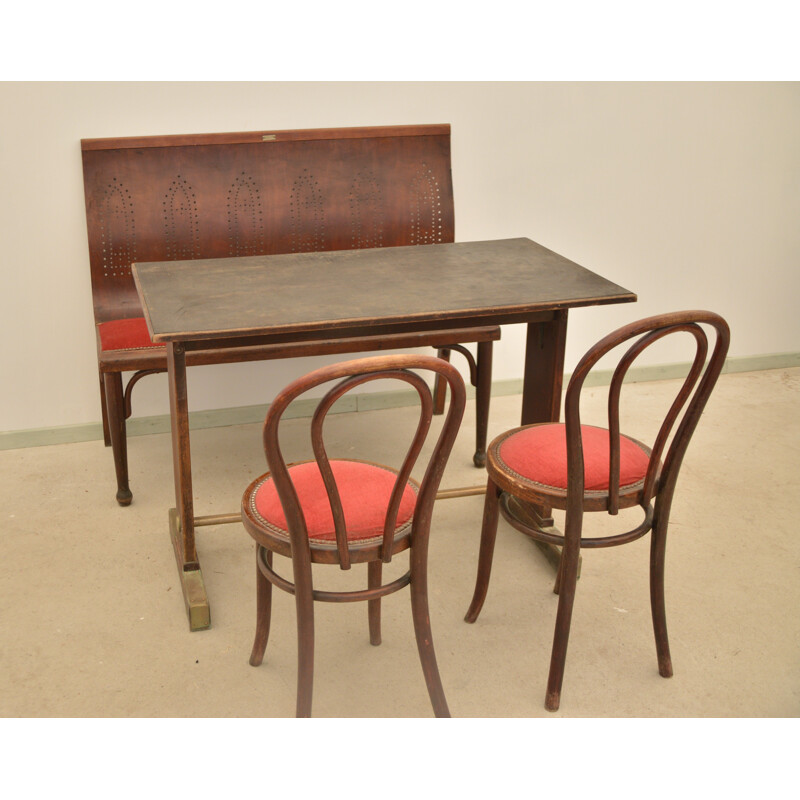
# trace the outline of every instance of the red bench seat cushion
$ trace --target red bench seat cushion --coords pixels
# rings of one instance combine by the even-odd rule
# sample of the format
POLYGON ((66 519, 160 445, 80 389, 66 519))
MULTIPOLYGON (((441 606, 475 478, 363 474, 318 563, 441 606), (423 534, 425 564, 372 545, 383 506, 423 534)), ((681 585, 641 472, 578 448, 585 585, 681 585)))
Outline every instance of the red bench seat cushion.
MULTIPOLYGON (((524 478, 544 486, 561 489, 567 489, 566 427, 563 423, 530 426, 518 429, 501 442, 497 450, 500 460, 511 470, 524 478)), ((584 457, 585 491, 603 491, 609 488, 609 434, 606 429, 585 425, 581 426, 584 457)), ((649 462, 649 455, 636 441, 621 435, 620 442, 620 488, 631 486, 643 480, 646 474, 649 462)))
POLYGON ((116 320, 100 323, 98 327, 102 351, 137 349, 163 347, 163 345, 153 342, 149 334, 144 317, 116 320))
MULTIPOLYGON (((388 468, 359 461, 332 460, 331 466, 340 496, 349 540, 365 540, 382 536, 388 505, 397 474, 388 468)), ((320 541, 335 541, 335 529, 329 500, 318 465, 313 460, 288 467, 305 517, 309 538, 320 541)), ((279 532, 288 534, 286 518, 271 476, 265 476, 264 480, 257 485, 250 499, 250 507, 261 521, 279 532)), ((416 502, 416 487, 408 482, 403 493, 397 518, 396 530, 401 529, 411 520, 416 502)))

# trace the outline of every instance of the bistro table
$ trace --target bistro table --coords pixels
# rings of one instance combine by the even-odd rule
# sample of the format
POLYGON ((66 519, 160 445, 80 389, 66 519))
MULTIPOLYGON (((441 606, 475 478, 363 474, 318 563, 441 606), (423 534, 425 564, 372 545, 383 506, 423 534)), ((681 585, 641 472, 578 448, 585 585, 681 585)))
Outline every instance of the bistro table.
MULTIPOLYGON (((195 517, 193 503, 185 354, 193 350, 322 340, 444 328, 527 323, 521 425, 559 419, 568 313, 569 308, 636 301, 636 295, 530 240, 517 239, 183 261, 134 263, 132 269, 151 337, 167 348, 176 507, 170 510, 170 529, 191 631, 210 627, 210 609, 195 544, 196 526, 234 521, 239 516, 195 517)), ((539 509, 540 515, 547 516, 550 509, 539 509)))

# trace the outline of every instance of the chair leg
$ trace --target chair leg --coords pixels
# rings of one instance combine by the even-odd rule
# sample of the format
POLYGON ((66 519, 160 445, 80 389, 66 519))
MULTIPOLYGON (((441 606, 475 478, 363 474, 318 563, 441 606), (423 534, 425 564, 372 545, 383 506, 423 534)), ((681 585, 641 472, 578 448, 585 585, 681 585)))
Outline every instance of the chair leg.
POLYGON ((561 583, 563 571, 564 558, 562 553, 559 558, 558 566, 556 571, 556 575, 553 589, 553 593, 558 595, 560 592, 561 583))
POLYGON ((272 567, 273 553, 260 545, 256 545, 256 599, 257 613, 255 638, 249 662, 253 666, 258 666, 262 663, 269 636, 271 616, 272 594, 272 585, 263 574, 260 565, 262 556, 268 566, 272 567))
MULTIPOLYGON (((381 598, 368 601, 368 616, 370 639, 370 643, 376 646, 381 644, 381 598)), ((380 588, 382 581, 382 563, 379 559, 368 563, 368 589, 380 588)))
POLYGON ((427 586, 427 562, 426 543, 414 548, 412 546, 411 561, 412 574, 410 588, 413 622, 420 661, 432 706, 436 717, 451 717, 440 677, 434 649, 430 622, 427 586))
POLYGON ((673 671, 669 645, 666 618, 664 580, 667 521, 657 516, 651 534, 650 575, 650 586, 651 608, 660 676, 667 678, 672 677, 673 671))
POLYGON ((498 523, 500 490, 489 478, 486 490, 476 584, 472 601, 465 617, 465 621, 471 623, 475 622, 483 606, 487 593, 491 570, 498 523))
POLYGON ((577 581, 580 548, 579 540, 572 543, 566 541, 562 550, 561 563, 559 570, 559 599, 545 703, 545 708, 550 711, 556 711, 559 707, 571 620, 577 581))
POLYGON ((477 350, 476 371, 477 375, 476 386, 476 449, 473 459, 475 466, 481 468, 486 465, 486 447, 491 389, 493 341, 478 342, 477 350))
POLYGON ((118 503, 122 506, 130 505, 132 497, 128 481, 127 448, 124 402, 121 373, 104 373, 104 387, 106 400, 109 432, 114 459, 118 487, 116 497, 118 503))
POLYGON ((298 657, 296 717, 311 717, 314 662, 314 617, 312 589, 309 575, 307 581, 300 582, 295 579, 295 590, 297 617, 298 657))
MULTIPOLYGON (((441 376, 437 374, 435 378, 433 397, 433 413, 440 416, 444 411, 446 393, 447 385, 447 381, 441 376)), ((437 357, 441 359, 450 362, 450 348, 439 348, 437 351, 437 357)))

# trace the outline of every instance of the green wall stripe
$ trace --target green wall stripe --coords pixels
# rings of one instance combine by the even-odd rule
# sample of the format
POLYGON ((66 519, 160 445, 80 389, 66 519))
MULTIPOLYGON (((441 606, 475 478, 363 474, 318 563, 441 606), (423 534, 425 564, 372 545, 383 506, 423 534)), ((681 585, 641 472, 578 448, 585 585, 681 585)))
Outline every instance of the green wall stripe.
MULTIPOLYGON (((54 427, 0 432, 0 450, 80 442, 102 439, 102 425, 98 422, 54 427)), ((258 405, 190 412, 190 428, 197 429, 263 422, 267 405, 258 405)), ((397 391, 348 396, 336 403, 333 413, 349 413, 410 405, 416 397, 416 392, 397 391)), ((800 353, 791 353, 739 357, 727 359, 723 372, 728 373, 745 372, 800 367, 800 353)), ((686 365, 682 363, 634 367, 626 380, 633 382, 655 381, 680 377, 685 373, 686 365)), ((170 432, 169 414, 129 419, 127 425, 128 436, 134 436, 170 432)), ((492 382, 492 396, 500 396, 522 394, 522 379, 511 379, 492 382)), ((295 401, 286 412, 288 417, 310 417, 317 402, 313 398, 295 401)), ((612 370, 599 370, 589 375, 586 386, 608 385, 612 370)), ((474 397, 474 389, 468 386, 468 397, 474 397)), ((565 374, 565 385, 569 377, 565 374)))

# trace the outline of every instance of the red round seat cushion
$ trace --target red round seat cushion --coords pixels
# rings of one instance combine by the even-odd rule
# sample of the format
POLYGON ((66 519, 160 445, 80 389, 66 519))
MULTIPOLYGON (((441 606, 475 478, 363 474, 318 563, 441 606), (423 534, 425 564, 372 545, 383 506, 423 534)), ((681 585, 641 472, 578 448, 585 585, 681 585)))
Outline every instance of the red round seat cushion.
MULTIPOLYGON (((385 467, 358 461, 331 460, 331 466, 340 496, 349 539, 362 540, 382 536, 386 514, 397 473, 385 467)), ((290 466, 289 471, 305 517, 309 538, 326 541, 335 541, 335 528, 329 499, 317 462, 311 461, 290 466)), ((272 478, 268 477, 256 488, 251 506, 264 521, 271 526, 285 532, 287 528, 286 518, 272 478)), ((412 517, 416 501, 415 485, 408 483, 404 489, 397 517, 396 529, 403 527, 412 517)))
POLYGON ((102 351, 163 347, 163 345, 153 342, 150 337, 145 319, 142 317, 107 321, 98 325, 102 351))
MULTIPOLYGON (((562 422, 521 428, 501 442, 497 452, 501 461, 517 474, 533 482, 560 489, 567 489, 566 427, 562 422)), ((585 425, 581 427, 584 457, 585 491, 607 491, 609 484, 609 434, 607 429, 585 425)), ((649 455, 642 447, 628 437, 620 436, 620 487, 630 486, 644 479, 649 463, 649 455)))

